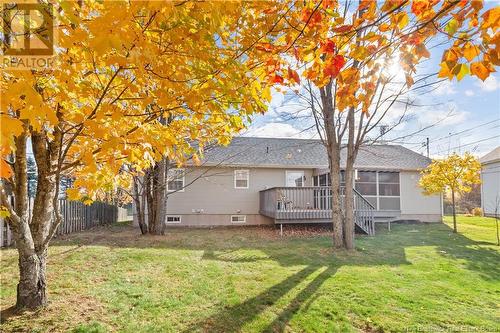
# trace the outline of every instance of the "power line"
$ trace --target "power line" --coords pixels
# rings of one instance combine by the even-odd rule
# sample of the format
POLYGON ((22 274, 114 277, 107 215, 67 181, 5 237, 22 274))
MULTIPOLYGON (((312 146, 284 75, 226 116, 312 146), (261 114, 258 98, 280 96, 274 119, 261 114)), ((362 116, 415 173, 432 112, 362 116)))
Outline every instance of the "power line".
POLYGON ((488 125, 492 123, 500 121, 500 118, 497 118, 497 119, 483 123, 473 127, 465 129, 461 131, 454 133, 450 134, 446 136, 435 139, 432 141, 434 142, 443 141, 441 140, 447 139, 454 136, 467 132, 471 130, 476 129, 480 127, 488 125))
MULTIPOLYGON (((498 138, 500 138, 500 135, 496 135, 491 137, 482 139, 469 143, 465 144, 461 144, 461 145, 449 148, 449 150, 453 150, 459 148, 461 148, 472 145, 486 141, 498 138)), ((440 150, 439 153, 443 152, 445 150, 440 150)))
MULTIPOLYGON (((487 122, 465 129, 455 133, 449 133, 449 134, 445 136, 439 137, 435 139, 430 138, 431 143, 435 143, 464 133, 496 122, 500 122, 500 118, 492 120, 491 120, 487 122)), ((419 146, 426 147, 427 143, 426 141, 412 142, 410 142, 403 140, 392 141, 388 140, 391 142, 396 144, 400 144, 412 146, 419 146)), ((495 126, 491 128, 493 129, 498 127, 500 126, 495 126)))

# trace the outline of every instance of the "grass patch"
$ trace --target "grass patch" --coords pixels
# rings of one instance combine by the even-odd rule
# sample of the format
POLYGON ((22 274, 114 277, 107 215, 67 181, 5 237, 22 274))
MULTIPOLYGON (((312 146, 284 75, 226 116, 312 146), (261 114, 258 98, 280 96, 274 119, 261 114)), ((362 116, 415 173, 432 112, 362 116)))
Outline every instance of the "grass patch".
MULTIPOLYGON (((360 332, 462 330, 498 331, 500 319, 499 249, 496 244, 494 219, 459 217, 459 234, 453 234, 448 217, 445 224, 431 224, 393 225, 390 233, 383 226, 374 237, 356 237, 357 252, 332 251, 330 236, 324 235, 279 238, 278 231, 262 228, 203 229, 173 229, 165 236, 141 236, 136 228, 122 225, 67 236, 52 243, 49 252, 48 274, 50 306, 35 313, 13 314, 5 309, 2 314, 2 332, 257 332, 360 332)), ((3 249, 1 253, 1 308, 6 309, 15 304, 15 288, 17 281, 17 252, 13 249, 3 249)))

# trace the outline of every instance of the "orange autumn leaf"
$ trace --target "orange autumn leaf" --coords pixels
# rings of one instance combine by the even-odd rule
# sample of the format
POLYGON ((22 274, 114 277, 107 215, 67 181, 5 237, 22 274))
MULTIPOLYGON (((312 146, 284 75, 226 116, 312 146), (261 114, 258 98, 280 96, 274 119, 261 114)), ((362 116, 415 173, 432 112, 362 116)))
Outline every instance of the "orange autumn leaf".
POLYGON ((490 73, 490 72, 486 66, 481 62, 473 62, 475 63, 471 63, 470 68, 471 73, 479 78, 483 81, 484 81, 489 77, 490 73))
POLYGON ((337 27, 333 29, 334 32, 339 33, 344 33, 352 30, 353 26, 351 25, 342 25, 344 26, 337 27))
POLYGON ((424 44, 418 44, 415 49, 415 52, 417 56, 426 58, 430 58, 430 53, 427 49, 424 44))
POLYGON ((270 77, 270 82, 274 84, 283 84, 284 82, 284 81, 283 77, 277 74, 275 74, 270 77))
POLYGON ((0 160, 0 178, 4 178, 7 179, 12 177, 13 176, 13 172, 11 167, 3 158, 1 159, 0 160))
POLYGON ((467 42, 464 47, 463 50, 463 54, 466 59, 470 62, 471 61, 480 54, 480 51, 478 47, 469 42, 467 42))
POLYGON ((498 6, 497 6, 485 12, 481 17, 485 20, 482 26, 484 30, 485 29, 491 28, 498 29, 500 25, 500 7, 498 6))
POLYGON ((335 77, 338 75, 341 69, 345 64, 345 58, 341 55, 336 55, 336 56, 332 58, 329 62, 327 62, 325 67, 324 70, 324 74, 328 76, 335 77))
POLYGON ((298 84, 300 84, 300 78, 298 74, 295 70, 293 70, 289 67, 287 71, 288 73, 288 77, 293 81, 298 84))
POLYGON ((335 51, 335 42, 334 42, 330 39, 329 39, 324 42, 321 42, 320 44, 320 48, 323 53, 334 53, 335 51))
POLYGON ((273 45, 269 43, 260 43, 255 46, 255 48, 258 50, 268 52, 272 52, 273 50, 273 45))

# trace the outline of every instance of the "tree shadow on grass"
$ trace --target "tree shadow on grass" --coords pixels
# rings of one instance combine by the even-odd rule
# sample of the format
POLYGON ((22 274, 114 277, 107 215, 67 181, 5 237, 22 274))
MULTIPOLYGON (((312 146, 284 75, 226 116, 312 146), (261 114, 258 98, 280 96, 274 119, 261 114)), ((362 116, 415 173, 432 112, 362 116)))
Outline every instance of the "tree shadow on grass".
MULTIPOLYGON (((266 326, 263 332, 284 332, 289 322, 298 311, 317 297, 317 292, 325 281, 335 275, 338 269, 343 266, 371 266, 384 265, 395 266, 412 264, 406 259, 405 252, 406 247, 435 246, 438 254, 447 258, 455 260, 463 260, 468 270, 476 272, 480 277, 487 280, 498 279, 500 272, 498 265, 500 261, 500 254, 496 249, 483 247, 492 243, 472 240, 460 234, 454 234, 447 225, 439 225, 436 231, 433 226, 418 226, 397 226, 394 232, 386 232, 372 238, 368 237, 362 237, 358 239, 358 252, 352 255, 344 253, 337 254, 333 251, 327 256, 321 256, 302 270, 254 297, 240 304, 222 309, 217 313, 199 322, 193 323, 185 332, 200 330, 210 332, 238 332, 267 308, 273 306, 278 300, 300 284, 319 269, 326 267, 326 269, 316 276, 304 287, 300 291, 277 316, 273 321, 266 326)), ((267 252, 265 256, 253 255, 241 255, 237 250, 211 249, 204 252, 203 259, 237 263, 241 263, 272 259, 278 261, 281 265, 288 266, 308 263, 301 255, 286 254, 280 255, 278 250, 267 252)), ((311 250, 318 253, 317 247, 313 245, 311 250)))
MULTIPOLYGON (((274 285, 261 293, 247 300, 242 303, 231 306, 220 311, 212 316, 194 324, 182 332, 191 332, 201 330, 208 332, 240 332, 244 325, 250 322, 260 314, 273 305, 281 298, 321 268, 317 266, 307 266, 298 272, 288 277, 279 283, 274 285)), ((300 307, 312 297, 325 281, 334 275, 337 269, 336 267, 332 266, 326 268, 309 282, 288 304, 273 322, 268 325, 263 331, 268 332, 272 332, 283 331, 289 321, 300 307)))
POLYGON ((436 243, 438 253, 442 256, 449 259, 465 261, 465 265, 468 270, 476 272, 482 278, 486 280, 498 281, 500 274, 500 253, 494 244, 482 241, 474 241, 459 233, 455 234, 450 227, 446 226, 447 230, 447 234, 441 235, 442 241, 436 243))
MULTIPOLYGON (((104 229, 107 234, 74 234, 62 241, 58 241, 52 246, 67 245, 76 245, 78 250, 85 246, 103 246, 111 248, 167 249, 197 251, 202 251, 202 260, 224 262, 235 265, 271 261, 286 267, 305 267, 260 293, 238 304, 220 308, 217 313, 191 324, 185 331, 238 332, 265 311, 272 308, 281 298, 300 285, 300 291, 263 330, 270 332, 281 332, 285 330, 289 322, 298 311, 318 297, 318 291, 326 280, 334 276, 341 266, 357 266, 362 267, 383 265, 390 266, 411 265, 406 256, 407 247, 434 246, 438 254, 450 259, 463 261, 466 268, 475 272, 484 279, 498 279, 500 272, 497 265, 500 260, 499 251, 484 245, 490 245, 472 240, 460 234, 454 234, 447 225, 395 225, 392 232, 383 231, 372 237, 357 237, 357 251, 350 253, 331 249, 331 238, 323 237, 289 239, 271 238, 263 240, 259 237, 270 236, 243 229, 227 231, 189 229, 171 230, 167 236, 141 236, 136 229, 120 227, 104 229), (129 233, 124 237, 124 232, 129 233)), ((61 254, 68 253, 62 250, 61 254)))
POLYGON ((18 315, 19 315, 18 309, 14 306, 11 306, 11 307, 3 309, 0 312, 0 324, 2 324, 9 320, 9 319, 18 315))

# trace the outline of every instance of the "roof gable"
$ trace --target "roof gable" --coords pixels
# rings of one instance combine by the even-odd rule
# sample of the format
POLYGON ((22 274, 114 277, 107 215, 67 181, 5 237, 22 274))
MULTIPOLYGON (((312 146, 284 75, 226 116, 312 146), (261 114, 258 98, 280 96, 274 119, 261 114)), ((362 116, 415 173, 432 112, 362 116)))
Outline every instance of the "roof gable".
POLYGON ((500 146, 499 146, 494 149, 479 159, 479 161, 483 164, 491 163, 496 161, 500 161, 500 146))

